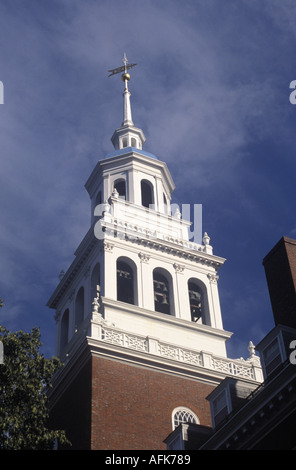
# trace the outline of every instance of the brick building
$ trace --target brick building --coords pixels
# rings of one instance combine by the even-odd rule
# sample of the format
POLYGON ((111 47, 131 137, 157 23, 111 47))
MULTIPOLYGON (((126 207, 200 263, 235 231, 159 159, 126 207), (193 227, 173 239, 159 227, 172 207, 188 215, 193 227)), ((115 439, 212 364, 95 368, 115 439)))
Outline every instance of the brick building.
POLYGON ((123 101, 123 121, 111 138, 114 150, 98 161, 85 185, 91 200, 91 226, 76 251, 72 264, 63 275, 48 304, 56 313, 56 353, 61 359, 64 365, 54 378, 50 399, 50 418, 52 427, 65 429, 73 449, 122 450, 165 450, 164 438, 181 423, 195 423, 209 430, 211 423, 210 405, 206 398, 226 376, 235 376, 256 386, 262 379, 262 371, 257 359, 252 354, 248 360, 234 360, 227 357, 225 344, 232 334, 224 330, 220 308, 217 272, 226 260, 214 254, 206 232, 201 240, 190 240, 189 235, 190 222, 181 217, 180 207, 172 207, 171 196, 175 186, 166 164, 150 153, 143 151, 145 137, 142 130, 134 126, 131 110, 128 69, 132 67, 124 60, 124 66, 111 71, 111 76, 121 71, 124 84, 123 101))
POLYGON ((255 349, 259 350, 264 377, 264 381, 256 388, 252 382, 241 381, 238 377, 226 377, 207 397, 211 406, 212 422, 212 431, 208 427, 206 434, 203 426, 196 424, 180 424, 165 440, 168 449, 221 450, 296 450, 295 426, 296 414, 296 330, 295 326, 296 310, 295 270, 296 266, 296 241, 283 236, 263 260, 272 306, 275 326, 260 342, 255 349))
POLYGON ((280 323, 286 325, 296 328, 296 318, 295 311, 296 307, 295 303, 296 289, 296 241, 287 237, 282 237, 279 241, 266 256, 263 261, 263 264, 265 271, 274 318, 276 324, 280 323))

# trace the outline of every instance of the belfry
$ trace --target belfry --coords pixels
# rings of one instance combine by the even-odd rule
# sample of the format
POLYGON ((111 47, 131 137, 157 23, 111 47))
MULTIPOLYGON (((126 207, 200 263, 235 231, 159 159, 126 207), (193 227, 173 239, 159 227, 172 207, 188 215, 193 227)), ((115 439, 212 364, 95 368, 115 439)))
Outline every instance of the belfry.
MULTIPOLYGON (((143 131, 135 126, 132 118, 129 69, 133 67, 124 56, 124 66, 110 71, 110 75, 121 73, 124 84, 122 125, 113 132, 111 140, 115 149, 97 162, 85 185, 91 204, 91 225, 76 251, 72 264, 64 274, 48 302, 48 306, 56 311, 56 352, 64 365, 55 376, 50 394, 50 419, 52 427, 65 429, 73 449, 108 450, 166 450, 165 438, 181 423, 194 423, 203 430, 212 426, 210 405, 206 398, 226 376, 246 378, 257 386, 261 376, 261 368, 255 360, 233 360, 228 358, 225 344, 232 334, 223 328, 218 289, 218 271, 226 260, 215 255, 207 233, 199 244, 189 239, 190 221, 183 219, 179 210, 172 212, 171 199, 175 186, 167 165, 156 156, 143 150, 145 139, 143 131)), ((179 441, 171 444, 171 448, 179 448, 179 441)))

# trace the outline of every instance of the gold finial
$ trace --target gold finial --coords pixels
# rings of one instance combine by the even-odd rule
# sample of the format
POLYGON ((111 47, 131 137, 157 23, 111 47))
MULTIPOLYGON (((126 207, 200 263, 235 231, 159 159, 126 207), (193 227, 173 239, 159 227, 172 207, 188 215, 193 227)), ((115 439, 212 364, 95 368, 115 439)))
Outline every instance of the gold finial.
POLYGON ((130 74, 129 74, 126 72, 122 74, 121 77, 122 81, 129 81, 130 79, 130 74))
POLYGON ((138 64, 128 64, 128 62, 125 52, 124 55, 123 60, 124 66, 123 66, 113 69, 107 71, 110 72, 109 77, 119 73, 122 72, 121 79, 124 81, 129 81, 130 79, 130 75, 131 74, 127 73, 127 70, 133 67, 138 64))

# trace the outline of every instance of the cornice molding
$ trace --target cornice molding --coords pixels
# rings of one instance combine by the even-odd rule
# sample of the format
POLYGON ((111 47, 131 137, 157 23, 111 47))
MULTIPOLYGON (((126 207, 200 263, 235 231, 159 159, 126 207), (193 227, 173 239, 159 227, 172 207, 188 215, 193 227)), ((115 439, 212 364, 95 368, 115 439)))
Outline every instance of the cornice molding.
POLYGON ((142 231, 129 228, 126 223, 110 222, 101 219, 101 226, 105 231, 105 235, 109 240, 119 238, 122 240, 129 241, 134 244, 152 249, 176 256, 180 258, 199 263, 210 267, 214 267, 216 271, 225 263, 226 259, 202 251, 202 246, 184 239, 176 239, 170 236, 163 235, 163 240, 147 229, 144 235, 142 231))
POLYGON ((104 297, 100 297, 101 306, 102 310, 106 307, 111 307, 111 308, 136 314, 145 317, 154 321, 157 320, 164 323, 173 324, 179 327, 196 331, 206 335, 214 336, 228 340, 232 336, 232 332, 230 332, 223 330, 204 324, 193 322, 176 317, 172 315, 166 315, 158 312, 122 302, 104 297))

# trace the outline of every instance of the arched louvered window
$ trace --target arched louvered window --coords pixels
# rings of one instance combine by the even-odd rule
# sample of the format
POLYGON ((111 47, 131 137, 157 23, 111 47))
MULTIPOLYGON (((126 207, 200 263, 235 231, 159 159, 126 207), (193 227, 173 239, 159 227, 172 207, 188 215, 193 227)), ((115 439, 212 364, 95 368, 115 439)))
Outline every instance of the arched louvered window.
POLYGON ((172 314, 171 295, 171 289, 169 273, 164 274, 163 270, 159 271, 158 269, 154 269, 153 274, 154 298, 155 311, 162 313, 168 314, 172 314))
POLYGON ((135 304, 135 280, 134 271, 130 264, 124 260, 119 259, 117 262, 117 300, 131 304, 135 304))
POLYGON ((182 423, 184 423, 199 424, 199 420, 197 416, 193 411, 188 408, 184 407, 179 407, 175 409, 174 410, 172 414, 172 426, 173 430, 182 423))
POLYGON ((204 304, 203 297, 203 293, 201 287, 197 285, 194 281, 189 281, 188 284, 188 290, 190 306, 191 316, 191 320, 195 322, 203 322, 204 304))

